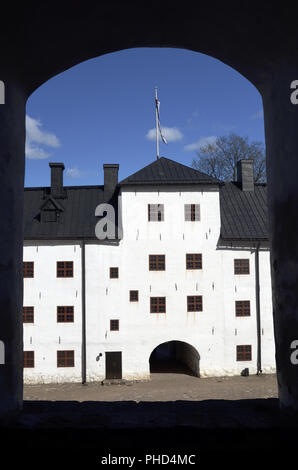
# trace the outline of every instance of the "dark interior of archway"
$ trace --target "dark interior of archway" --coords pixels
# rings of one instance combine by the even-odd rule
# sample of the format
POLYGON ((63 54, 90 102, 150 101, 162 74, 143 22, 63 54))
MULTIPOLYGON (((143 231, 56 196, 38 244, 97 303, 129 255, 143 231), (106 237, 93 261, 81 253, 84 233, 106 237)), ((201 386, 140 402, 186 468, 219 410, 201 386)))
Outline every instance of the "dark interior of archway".
POLYGON ((179 356, 179 346, 181 343, 177 341, 171 341, 169 342, 163 343, 156 347, 153 351, 151 355, 149 360, 150 366, 150 373, 171 373, 192 375, 192 376, 196 375, 183 360, 179 356))

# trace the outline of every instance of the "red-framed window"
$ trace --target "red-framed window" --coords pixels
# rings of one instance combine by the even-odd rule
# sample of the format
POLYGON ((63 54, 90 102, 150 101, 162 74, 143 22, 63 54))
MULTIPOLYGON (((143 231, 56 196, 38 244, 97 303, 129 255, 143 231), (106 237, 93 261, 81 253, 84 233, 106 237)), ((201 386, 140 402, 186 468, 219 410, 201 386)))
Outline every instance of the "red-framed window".
POLYGON ((119 320, 117 319, 111 319, 110 322, 110 331, 119 331, 119 320))
POLYGON ((24 368, 34 368, 34 351, 24 351, 23 358, 24 356, 24 368))
POLYGON ((23 277, 26 278, 33 278, 34 276, 34 262, 30 262, 26 261, 27 262, 23 262, 23 277))
POLYGON ((117 267, 110 267, 110 277, 111 279, 115 279, 119 278, 119 268, 117 267))
POLYGON ((130 302, 138 302, 139 300, 139 291, 137 290, 130 290, 129 292, 129 296, 130 302))
POLYGON ((200 221, 200 204, 186 204, 184 205, 185 211, 185 221, 200 221))
POLYGON ((150 297, 150 313, 166 313, 166 297, 150 297))
POLYGON ((152 271, 165 270, 165 255, 149 255, 149 270, 152 271))
POLYGON ((198 269, 202 269, 202 254, 196 253, 192 254, 186 254, 186 268, 187 270, 198 269))
POLYGON ((187 296, 187 310, 188 312, 201 311, 203 310, 203 307, 202 296, 187 296))
POLYGON ((64 277, 69 278, 73 277, 73 261, 57 261, 57 277, 61 278, 64 277))
POLYGON ((57 367, 74 367, 75 363, 74 362, 74 350, 59 350, 61 351, 57 351, 57 367))
POLYGON ((236 360, 239 361, 251 361, 252 357, 252 349, 251 345, 237 345, 236 350, 236 360))
POLYGON ((250 316, 250 301, 248 300, 243 300, 239 301, 235 301, 235 314, 237 317, 240 316, 250 316))
POLYGON ((34 323, 34 307, 32 306, 25 306, 27 307, 23 307, 23 323, 34 323))
POLYGON ((164 205, 162 204, 148 204, 148 221, 164 221, 164 205))
POLYGON ((250 273, 249 264, 249 259, 234 259, 234 274, 248 274, 250 273))
POLYGON ((74 307, 72 306, 57 306, 57 322, 74 322, 74 307))

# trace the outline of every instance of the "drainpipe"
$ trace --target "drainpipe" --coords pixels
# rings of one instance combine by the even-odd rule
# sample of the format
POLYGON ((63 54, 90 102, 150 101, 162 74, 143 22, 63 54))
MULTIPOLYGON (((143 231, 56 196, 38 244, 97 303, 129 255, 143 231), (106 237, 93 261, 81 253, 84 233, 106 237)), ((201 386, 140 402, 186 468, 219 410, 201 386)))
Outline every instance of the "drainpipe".
POLYGON ((257 330, 257 375, 260 375, 262 373, 261 364, 261 329, 260 306, 260 295, 259 272, 259 252, 260 242, 258 242, 256 247, 255 256, 255 281, 256 303, 256 308, 257 330))
POLYGON ((81 268, 82 278, 81 282, 82 282, 81 288, 82 294, 82 352, 81 356, 82 358, 82 384, 86 384, 86 306, 85 283, 85 240, 82 240, 81 247, 81 268))

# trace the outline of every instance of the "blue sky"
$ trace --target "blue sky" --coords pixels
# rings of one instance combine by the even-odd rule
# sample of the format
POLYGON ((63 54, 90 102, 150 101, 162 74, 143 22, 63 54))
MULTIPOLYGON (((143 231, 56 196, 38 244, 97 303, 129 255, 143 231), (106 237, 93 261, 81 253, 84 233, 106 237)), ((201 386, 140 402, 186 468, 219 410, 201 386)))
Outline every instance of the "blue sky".
POLYGON ((25 186, 48 186, 50 182, 49 162, 64 162, 64 185, 90 185, 103 184, 103 163, 119 163, 119 179, 122 179, 156 159, 156 144, 153 129, 155 129, 155 115, 154 92, 157 85, 160 104, 160 120, 168 144, 160 143, 160 155, 190 166, 200 144, 231 132, 248 137, 250 141, 256 140, 264 142, 264 129, 261 96, 255 87, 238 72, 214 58, 187 50, 163 48, 137 48, 111 53, 82 63, 56 76, 44 84, 32 94, 27 103, 26 167, 25 186))

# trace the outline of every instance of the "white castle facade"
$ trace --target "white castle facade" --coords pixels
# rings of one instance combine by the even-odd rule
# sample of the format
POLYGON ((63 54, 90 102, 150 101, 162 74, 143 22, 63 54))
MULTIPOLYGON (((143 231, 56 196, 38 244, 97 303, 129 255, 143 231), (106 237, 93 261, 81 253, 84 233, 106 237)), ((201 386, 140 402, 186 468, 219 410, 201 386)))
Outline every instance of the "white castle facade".
POLYGON ((271 291, 270 258, 263 204, 265 185, 253 185, 252 161, 240 161, 238 183, 223 185, 197 171, 165 158, 161 158, 118 184, 118 165, 105 165, 105 184, 101 187, 63 187, 63 164, 50 164, 52 172, 51 188, 29 188, 25 190, 24 259, 24 383, 81 382, 112 380, 148 380, 153 363, 163 356, 181 361, 196 377, 238 375, 246 368, 250 374, 275 372, 275 359, 271 291), (108 202, 115 206, 117 222, 116 239, 99 240, 95 234, 97 205, 108 202))

